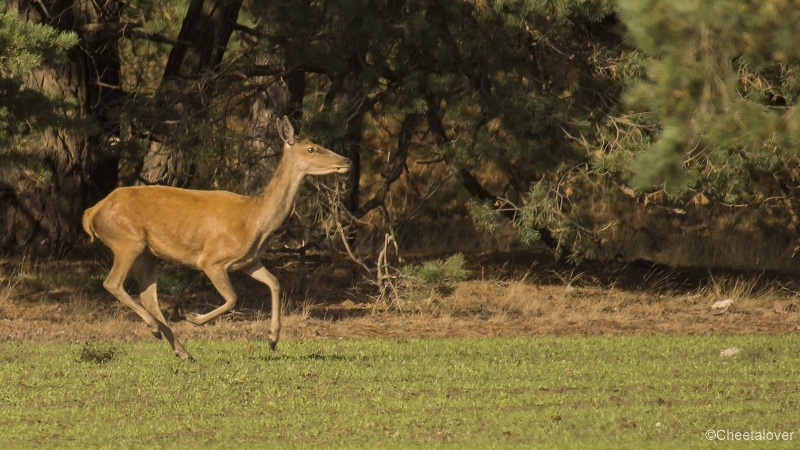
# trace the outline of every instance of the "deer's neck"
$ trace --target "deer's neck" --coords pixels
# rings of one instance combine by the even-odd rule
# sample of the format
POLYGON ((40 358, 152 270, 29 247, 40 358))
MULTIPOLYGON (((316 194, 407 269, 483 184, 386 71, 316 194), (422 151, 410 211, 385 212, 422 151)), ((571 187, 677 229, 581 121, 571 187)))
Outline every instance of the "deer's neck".
POLYGON ((285 160, 286 154, 276 169, 272 179, 261 194, 257 197, 259 216, 259 232, 263 235, 269 235, 280 226, 293 209, 304 174, 295 170, 291 161, 285 160))

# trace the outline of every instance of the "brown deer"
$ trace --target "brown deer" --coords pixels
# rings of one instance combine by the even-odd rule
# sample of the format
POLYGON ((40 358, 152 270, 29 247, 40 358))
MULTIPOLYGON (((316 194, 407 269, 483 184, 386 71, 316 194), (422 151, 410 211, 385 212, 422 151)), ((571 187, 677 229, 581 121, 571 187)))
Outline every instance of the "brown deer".
POLYGON ((280 312, 280 287, 277 279, 261 265, 260 258, 268 238, 282 223, 293 209, 304 176, 348 172, 351 161, 307 140, 296 140, 288 117, 277 121, 279 134, 284 142, 282 156, 273 178, 260 195, 249 197, 223 191, 201 191, 162 186, 142 186, 118 188, 94 206, 86 210, 83 219, 83 226, 93 242, 95 236, 108 246, 114 254, 113 266, 103 284, 106 289, 143 319, 156 338, 166 337, 178 357, 186 359, 191 357, 173 334, 158 305, 156 293, 156 270, 157 257, 203 270, 225 301, 223 305, 206 314, 187 314, 182 317, 191 324, 202 325, 235 307, 237 298, 228 276, 228 271, 241 270, 269 287, 272 301, 271 328, 269 338, 270 347, 274 350, 278 341, 281 327, 280 312), (122 287, 131 268, 137 275, 141 304, 137 303, 122 287))

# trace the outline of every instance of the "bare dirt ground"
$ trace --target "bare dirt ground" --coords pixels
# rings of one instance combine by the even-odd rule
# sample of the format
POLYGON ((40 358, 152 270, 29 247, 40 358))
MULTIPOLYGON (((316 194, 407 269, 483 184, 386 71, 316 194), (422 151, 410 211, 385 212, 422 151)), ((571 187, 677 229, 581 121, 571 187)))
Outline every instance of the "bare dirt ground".
MULTIPOLYGON (((297 262, 287 256, 269 260, 288 292, 284 302, 283 339, 460 337, 602 335, 800 333, 799 286, 789 273, 753 273, 673 268, 642 262, 605 264, 589 262, 577 268, 553 263, 551 257, 520 253, 467 256, 470 278, 444 293, 425 286, 406 286, 402 297, 379 296, 377 286, 365 281, 357 266, 347 261, 310 257, 307 266, 310 272, 304 283, 297 284, 297 262), (714 302, 729 299, 734 303, 725 309, 712 309, 714 302)), ((26 260, 0 261, 0 340, 44 342, 129 342, 153 339, 140 319, 101 288, 110 261, 92 260, 31 262, 26 260)), ((267 288, 239 274, 231 277, 240 299, 236 310, 205 326, 196 326, 180 320, 181 312, 206 312, 223 302, 201 274, 167 265, 160 276, 160 304, 179 339, 264 340, 269 332, 269 297, 267 288)))

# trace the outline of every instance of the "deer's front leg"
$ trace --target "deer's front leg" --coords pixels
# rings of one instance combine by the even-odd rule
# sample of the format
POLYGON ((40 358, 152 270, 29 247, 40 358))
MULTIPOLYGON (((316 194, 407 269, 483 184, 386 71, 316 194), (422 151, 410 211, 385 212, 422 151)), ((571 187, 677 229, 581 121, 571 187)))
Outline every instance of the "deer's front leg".
POLYGON ((269 338, 270 349, 275 350, 278 342, 281 328, 280 293, 280 285, 276 277, 269 272, 260 262, 254 264, 241 270, 256 280, 265 284, 270 288, 272 303, 271 326, 269 338))
POLYGON ((237 297, 229 278, 226 269, 220 266, 210 266, 202 269, 209 278, 214 286, 224 299, 226 303, 206 314, 199 314, 193 313, 183 315, 185 321, 198 325, 202 325, 214 319, 220 315, 234 308, 237 300, 237 297))

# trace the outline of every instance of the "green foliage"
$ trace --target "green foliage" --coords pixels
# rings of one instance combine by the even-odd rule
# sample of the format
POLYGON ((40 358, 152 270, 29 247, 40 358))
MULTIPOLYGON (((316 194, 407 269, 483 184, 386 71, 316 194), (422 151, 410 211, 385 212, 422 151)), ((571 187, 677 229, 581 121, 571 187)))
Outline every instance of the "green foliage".
MULTIPOLYGON (((38 68, 46 61, 50 64, 60 64, 66 62, 67 51, 78 43, 78 37, 73 33, 60 32, 49 26, 20 21, 15 13, 5 11, 0 14, 0 100, 0 154, 3 158, 1 165, 18 162, 27 158, 16 153, 16 146, 21 139, 28 138, 49 126, 67 126, 74 123, 67 114, 75 107, 69 99, 58 99, 35 89, 24 87, 25 77, 38 68)), ((39 166, 31 177, 38 187, 49 187, 53 175, 39 166)), ((5 10, 5 5, 0 5, 0 10, 5 10)))
POLYGON ((796 148, 800 142, 800 118, 794 105, 799 86, 796 77, 800 53, 796 38, 800 30, 800 11, 796 2, 685 1, 675 2, 656 0, 622 0, 619 4, 620 15, 633 42, 650 57, 646 67, 647 77, 627 93, 628 103, 658 115, 661 130, 652 148, 641 154, 633 166, 638 184, 665 184, 669 190, 680 191, 688 185, 702 184, 708 179, 712 191, 728 203, 738 196, 730 194, 749 184, 747 170, 776 172, 764 158, 765 154, 796 148))
POLYGON ((478 228, 483 231, 489 233, 494 233, 497 229, 499 225, 496 212, 491 202, 490 201, 480 202, 473 199, 466 204, 470 215, 478 228))
POLYGON ((48 127, 58 128, 79 127, 88 130, 92 128, 92 124, 75 113, 78 106, 75 99, 58 97, 25 85, 31 73, 46 64, 53 65, 67 63, 67 52, 79 42, 76 33, 65 33, 48 26, 21 21, 15 13, 6 11, 5 4, 0 2, 0 72, 0 169, 8 166, 19 168, 34 189, 45 190, 52 188, 54 175, 51 168, 44 164, 36 149, 39 145, 38 139, 48 127))
POLYGON ((401 271, 401 277, 410 283, 412 291, 422 288, 431 289, 443 295, 448 295, 454 291, 457 284, 467 279, 469 272, 465 267, 466 263, 464 256, 460 253, 456 253, 445 260, 438 259, 425 262, 421 264, 404 266, 401 271))
MULTIPOLYGON (((4 77, 23 77, 32 71, 40 67, 44 61, 54 64, 61 64, 66 62, 66 51, 76 45, 78 41, 77 35, 73 33, 65 33, 48 26, 27 22, 20 21, 19 16, 12 12, 5 11, 0 14, 0 74, 4 77)), ((4 5, 0 4, 4 11, 4 5)))
MULTIPOLYGON (((341 448, 345 442, 348 448, 516 448, 534 445, 538 448, 691 448, 707 445, 703 434, 707 429, 793 431, 796 441, 796 411, 800 398, 794 382, 800 375, 796 362, 797 334, 740 336, 659 336, 536 338, 373 340, 313 340, 281 342, 280 352, 270 352, 265 342, 186 342, 197 360, 185 363, 174 357, 163 342, 76 345, 5 342, 0 345, 1 410, 0 445, 4 448, 188 448, 341 448), (83 362, 81 354, 94 347, 90 354, 100 356, 110 349, 114 356, 103 361, 83 362), (735 346, 742 352, 726 359, 719 351, 735 346)), ((767 447, 792 448, 793 442, 772 442, 767 447)))
MULTIPOLYGON (((531 245, 542 241, 542 233, 547 233, 554 241, 554 255, 557 260, 565 256, 568 262, 577 265, 583 261, 583 255, 594 243, 600 231, 586 228, 581 222, 580 209, 576 204, 584 202, 593 195, 592 190, 586 187, 587 181, 609 175, 610 172, 605 173, 590 172, 583 165, 570 168, 562 166, 552 175, 532 184, 530 189, 516 205, 507 199, 497 200, 505 207, 494 209, 490 203, 471 202, 468 206, 470 214, 480 229, 490 233, 497 231, 504 214, 513 213, 513 226, 517 238, 523 245, 531 245), (575 191, 583 191, 582 196, 575 191)), ((595 165, 607 164, 605 159, 600 159, 595 165)), ((610 224, 605 224, 604 229, 608 229, 610 224)))

